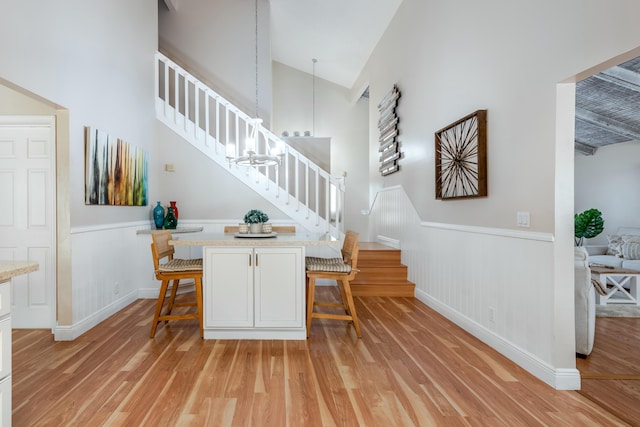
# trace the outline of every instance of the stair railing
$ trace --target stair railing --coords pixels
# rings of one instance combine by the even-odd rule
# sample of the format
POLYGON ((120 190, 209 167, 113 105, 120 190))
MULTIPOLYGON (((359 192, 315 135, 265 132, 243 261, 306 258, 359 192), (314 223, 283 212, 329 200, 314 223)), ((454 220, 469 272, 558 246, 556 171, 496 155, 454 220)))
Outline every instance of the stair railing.
POLYGON ((345 183, 344 178, 333 177, 326 171, 263 126, 259 124, 256 141, 257 152, 267 152, 277 146, 284 147, 283 163, 278 167, 252 167, 240 166, 230 163, 226 157, 226 146, 233 143, 236 153, 243 153, 244 143, 254 125, 254 119, 217 93, 159 51, 156 55, 156 114, 157 118, 210 158, 226 168, 229 172, 310 231, 327 233, 340 239, 344 232, 344 201, 345 183))

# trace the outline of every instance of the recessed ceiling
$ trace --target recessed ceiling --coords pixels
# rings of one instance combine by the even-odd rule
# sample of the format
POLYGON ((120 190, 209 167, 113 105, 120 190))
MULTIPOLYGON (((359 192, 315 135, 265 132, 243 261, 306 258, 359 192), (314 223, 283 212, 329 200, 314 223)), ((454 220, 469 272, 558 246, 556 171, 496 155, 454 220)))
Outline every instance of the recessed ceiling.
POLYGON ((640 141, 640 57, 638 57, 606 70, 577 83, 576 91, 575 145, 576 151, 589 155, 594 154, 598 148, 607 145, 636 140, 640 141))

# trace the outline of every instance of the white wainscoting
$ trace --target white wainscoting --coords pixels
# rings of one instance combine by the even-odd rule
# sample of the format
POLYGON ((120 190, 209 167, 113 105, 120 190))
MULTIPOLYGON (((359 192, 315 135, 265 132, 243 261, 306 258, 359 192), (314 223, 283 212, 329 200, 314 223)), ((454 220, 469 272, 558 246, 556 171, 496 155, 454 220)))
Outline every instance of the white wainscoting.
POLYGON ((134 301, 138 298, 138 288, 144 275, 140 268, 136 230, 149 228, 149 222, 134 222, 71 229, 72 273, 72 325, 56 326, 54 332, 56 340, 72 340, 134 301))
MULTIPOLYGON (((137 234, 137 230, 150 230, 154 225, 149 221, 134 222, 75 228, 71 230, 72 264, 72 325, 58 326, 54 328, 55 341, 68 341, 73 340, 139 298, 157 299, 160 284, 154 277, 150 246, 151 240, 150 234, 137 234)), ((203 232, 222 233, 225 225, 237 224, 238 220, 229 219, 225 220, 180 220, 180 226, 189 227, 203 227, 203 232)), ((202 257, 202 247, 177 247, 176 257, 189 258, 202 257)), ((274 221, 273 224, 293 224, 285 221, 274 221)))
MULTIPOLYGON (((422 222, 402 187, 396 186, 379 191, 371 210, 370 233, 382 242, 398 242, 402 252, 402 262, 408 266, 410 280, 416 283, 416 297, 551 386, 558 389, 580 389, 580 378, 575 366, 553 366, 555 351, 573 351, 571 342, 563 349, 554 348, 554 280, 554 240, 552 234, 422 222)), ((573 323, 566 328, 575 328, 573 323)))

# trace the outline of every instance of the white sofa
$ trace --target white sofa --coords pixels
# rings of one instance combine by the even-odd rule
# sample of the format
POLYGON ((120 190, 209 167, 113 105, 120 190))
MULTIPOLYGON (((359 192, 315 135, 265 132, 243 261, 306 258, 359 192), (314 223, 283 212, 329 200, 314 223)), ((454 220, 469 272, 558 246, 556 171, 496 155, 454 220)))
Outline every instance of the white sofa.
POLYGON ((595 289, 591 282, 591 275, 589 267, 589 255, 584 247, 575 247, 575 332, 576 352, 578 357, 585 358, 591 353, 594 344, 596 311, 595 304, 595 289))
POLYGON ((615 234, 607 236, 609 243, 608 245, 589 245, 585 246, 589 255, 589 262, 592 264, 598 264, 611 267, 633 270, 640 270, 640 228, 636 227, 622 227, 617 230, 615 234))

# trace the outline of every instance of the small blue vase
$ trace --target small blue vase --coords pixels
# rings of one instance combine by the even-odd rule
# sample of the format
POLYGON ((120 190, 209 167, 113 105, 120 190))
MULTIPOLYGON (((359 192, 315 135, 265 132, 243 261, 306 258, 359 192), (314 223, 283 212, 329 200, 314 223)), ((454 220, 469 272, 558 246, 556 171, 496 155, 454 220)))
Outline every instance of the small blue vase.
POLYGON ((163 228, 164 220, 164 209, 159 200, 156 207, 153 210, 153 216, 156 229, 161 229, 163 228))

